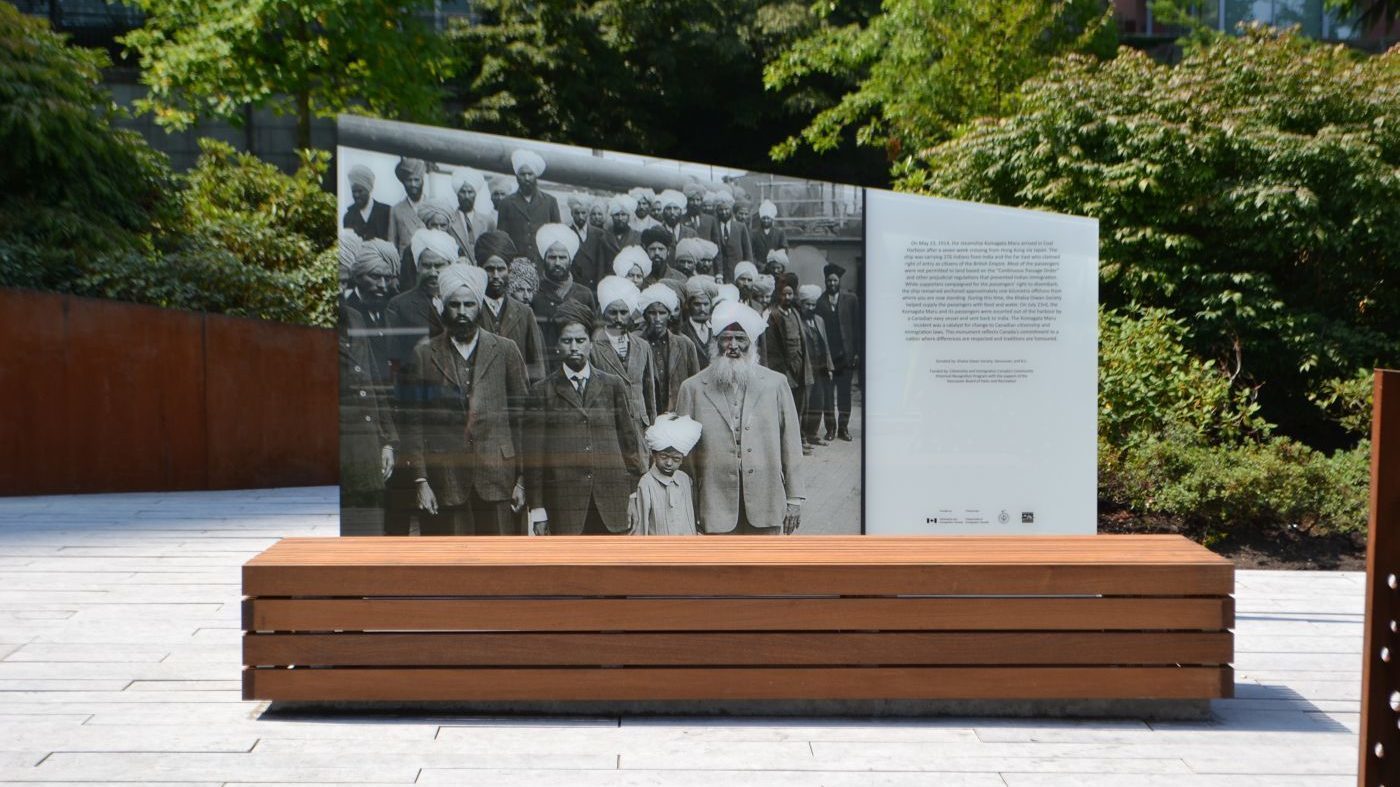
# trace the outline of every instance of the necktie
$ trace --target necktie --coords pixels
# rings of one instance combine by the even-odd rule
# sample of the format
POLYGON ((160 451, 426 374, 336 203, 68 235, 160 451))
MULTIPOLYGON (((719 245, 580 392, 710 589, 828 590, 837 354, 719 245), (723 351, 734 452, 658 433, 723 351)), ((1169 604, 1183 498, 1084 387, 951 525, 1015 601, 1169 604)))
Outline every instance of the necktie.
POLYGON ((727 243, 729 236, 729 228, 728 223, 722 224, 722 242, 727 243))
POLYGON ((571 376, 570 378, 573 383, 575 389, 581 398, 583 396, 584 378, 581 376, 571 376))

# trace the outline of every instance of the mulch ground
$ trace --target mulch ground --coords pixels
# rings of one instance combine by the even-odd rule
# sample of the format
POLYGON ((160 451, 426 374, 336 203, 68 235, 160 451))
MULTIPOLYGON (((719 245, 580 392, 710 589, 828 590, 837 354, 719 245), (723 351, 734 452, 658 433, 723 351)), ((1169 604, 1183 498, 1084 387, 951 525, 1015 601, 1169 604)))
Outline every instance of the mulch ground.
POLYGON ((1100 510, 1098 533, 1173 533, 1183 535, 1234 561, 1239 569, 1281 569, 1365 571, 1366 537, 1364 533, 1316 535, 1294 528, 1244 528, 1226 533, 1213 532, 1207 528, 1194 526, 1171 517, 1136 514, 1132 512, 1100 510))

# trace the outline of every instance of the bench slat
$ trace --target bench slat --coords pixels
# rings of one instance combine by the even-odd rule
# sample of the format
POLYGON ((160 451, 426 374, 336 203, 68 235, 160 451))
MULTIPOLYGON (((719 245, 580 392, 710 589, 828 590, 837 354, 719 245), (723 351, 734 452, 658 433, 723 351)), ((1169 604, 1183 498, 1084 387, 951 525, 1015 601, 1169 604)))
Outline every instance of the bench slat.
POLYGON ((1228 632, 1144 633, 1120 632, 795 633, 749 632, 741 633, 583 633, 261 634, 244 637, 244 664, 262 666, 412 666, 435 667, 472 666, 645 666, 898 665, 1223 665, 1232 662, 1232 637, 1228 632))
POLYGON ((250 700, 303 701, 555 701, 917 699, 946 700, 977 699, 1187 699, 1232 697, 1234 672, 1228 667, 1033 667, 1013 668, 949 667, 838 668, 776 668, 486 669, 248 669, 244 671, 244 698, 250 700))
POLYGON ((244 594, 252 596, 633 596, 716 595, 753 596, 792 595, 1092 595, 1223 596, 1233 591, 1233 569, 1227 565, 1070 564, 1066 565, 874 565, 703 565, 683 566, 611 565, 442 565, 244 566, 244 594))
POLYGON ((1234 627, 1233 598, 979 598, 695 599, 246 599, 243 628, 250 631, 398 630, 456 630, 583 631, 829 630, 838 629, 921 630, 1222 630, 1234 627))

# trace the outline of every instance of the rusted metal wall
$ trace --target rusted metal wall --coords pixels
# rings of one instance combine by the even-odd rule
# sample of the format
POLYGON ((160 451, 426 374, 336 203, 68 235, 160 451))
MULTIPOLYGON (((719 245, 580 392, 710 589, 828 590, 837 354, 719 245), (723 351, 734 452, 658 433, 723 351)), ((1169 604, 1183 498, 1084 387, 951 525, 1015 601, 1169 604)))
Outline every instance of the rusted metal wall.
POLYGON ((0 495, 215 489, 332 484, 338 481, 337 372, 334 333, 327 330, 31 291, 0 289, 0 421, 0 495))
POLYGON ((1400 784, 1400 679, 1400 556, 1400 372, 1377 370, 1374 381, 1370 507, 1367 562, 1367 593, 1363 661, 1363 683, 1358 784, 1364 787, 1400 784))

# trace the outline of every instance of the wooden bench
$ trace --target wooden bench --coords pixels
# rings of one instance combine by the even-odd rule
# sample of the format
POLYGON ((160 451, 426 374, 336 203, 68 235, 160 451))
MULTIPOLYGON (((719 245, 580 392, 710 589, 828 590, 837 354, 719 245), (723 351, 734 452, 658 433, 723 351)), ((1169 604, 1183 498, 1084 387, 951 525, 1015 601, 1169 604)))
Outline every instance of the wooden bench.
POLYGON ((1090 536, 1086 537, 689 537, 420 538, 296 538, 281 541, 243 567, 244 699, 311 702, 416 701, 1077 700, 1203 700, 1233 696, 1233 566, 1229 561, 1177 536, 1090 536))

